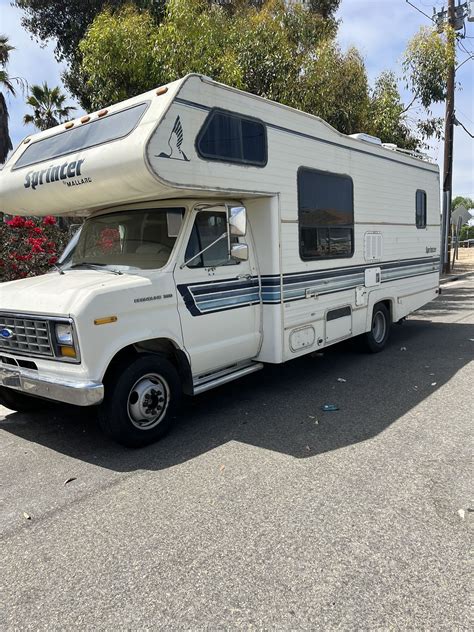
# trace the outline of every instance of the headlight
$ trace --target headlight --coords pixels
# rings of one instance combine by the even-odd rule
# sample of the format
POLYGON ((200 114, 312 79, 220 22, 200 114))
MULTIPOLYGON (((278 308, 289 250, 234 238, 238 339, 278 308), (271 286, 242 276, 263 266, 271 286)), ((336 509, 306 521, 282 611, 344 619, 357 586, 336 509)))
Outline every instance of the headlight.
POLYGON ((61 345, 73 346, 74 342, 73 337, 72 325, 68 324, 55 324, 55 330, 57 342, 61 345))

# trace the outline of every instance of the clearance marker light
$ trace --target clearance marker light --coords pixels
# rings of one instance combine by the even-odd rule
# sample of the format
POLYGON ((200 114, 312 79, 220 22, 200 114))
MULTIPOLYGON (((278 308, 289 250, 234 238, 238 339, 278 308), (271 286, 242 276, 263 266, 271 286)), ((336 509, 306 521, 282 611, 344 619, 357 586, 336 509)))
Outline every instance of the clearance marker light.
POLYGON ((73 127, 74 126, 74 122, 72 121, 69 122, 65 124, 65 129, 69 129, 73 127))
POLYGON ((86 123, 90 120, 90 116, 86 115, 87 116, 84 116, 80 119, 81 123, 86 123))
POLYGON ((31 138, 28 138, 24 140, 24 144, 26 144, 30 142, 31 138))
POLYGON ((165 87, 161 87, 156 90, 156 95, 159 96, 166 93, 168 91, 168 87, 164 86, 165 87))
POLYGON ((107 324, 116 322, 118 320, 117 316, 109 316, 107 317, 99 318, 94 320, 94 324, 97 325, 107 324))
POLYGON ((98 116, 99 118, 105 116, 108 112, 108 110, 107 109, 103 109, 98 112, 98 116))

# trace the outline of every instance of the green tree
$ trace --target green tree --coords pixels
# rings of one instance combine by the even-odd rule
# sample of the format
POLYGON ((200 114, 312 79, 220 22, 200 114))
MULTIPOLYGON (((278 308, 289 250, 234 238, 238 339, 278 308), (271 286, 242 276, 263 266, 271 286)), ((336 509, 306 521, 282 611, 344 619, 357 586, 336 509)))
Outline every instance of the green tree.
POLYGON ((308 4, 310 11, 320 15, 325 19, 333 19, 336 12, 339 7, 341 0, 309 0, 308 4))
POLYGON ((417 142, 410 130, 405 118, 406 106, 402 103, 395 74, 391 71, 385 71, 376 79, 374 87, 371 91, 369 109, 368 133, 380 138, 385 143, 394 143, 400 147, 412 149, 416 148, 417 142))
POLYGON ((364 63, 358 51, 354 48, 349 49, 346 53, 342 52, 333 39, 324 40, 315 48, 313 53, 306 56, 297 77, 296 86, 295 102, 289 104, 311 113, 319 116, 343 133, 350 134, 366 130, 367 126, 368 94, 368 86, 364 63))
POLYGON ((46 82, 42 86, 36 85, 31 86, 29 95, 26 102, 33 110, 33 114, 26 114, 23 120, 25 124, 33 124, 38 130, 46 130, 59 124, 68 118, 75 107, 65 105, 66 95, 61 92, 59 87, 49 88, 46 82))
POLYGON ((364 129, 368 106, 367 80, 363 60, 354 48, 343 54, 335 43, 336 23, 299 6, 288 6, 278 0, 267 1, 260 10, 244 2, 230 13, 227 9, 205 0, 170 0, 163 21, 157 26, 152 16, 131 6, 115 11, 107 9, 96 17, 80 45, 82 60, 81 69, 91 95, 94 109, 150 89, 154 86, 174 80, 190 72, 199 72, 231 85, 323 117, 343 132, 350 133, 364 129))
MULTIPOLYGON (((42 41, 54 40, 56 44, 56 56, 58 60, 65 61, 69 67, 63 75, 64 85, 86 110, 92 109, 99 99, 90 88, 91 83, 85 71, 87 64, 82 64, 82 53, 78 43, 84 38, 87 30, 97 16, 106 9, 112 15, 127 5, 133 7, 139 12, 146 11, 149 15, 144 17, 144 21, 159 25, 164 16, 167 0, 87 0, 87 2, 64 2, 64 0, 13 0, 13 4, 23 10, 22 25, 38 39, 42 41)), ((335 33, 337 24, 334 17, 341 0, 311 0, 307 6, 311 14, 319 19, 320 24, 330 26, 335 33)), ((266 4, 265 0, 207 0, 202 3, 210 11, 219 4, 227 15, 251 8, 260 9, 266 4)), ((206 21, 202 15, 199 22, 205 25, 206 21)), ((190 14, 196 16, 196 11, 191 7, 190 14)), ((133 85, 138 82, 131 79, 132 93, 133 85)), ((122 89, 129 80, 123 81, 122 89)), ((221 26, 226 30, 226 25, 221 22, 221 26)), ((216 51, 217 59, 221 51, 216 51)), ((179 41, 179 34, 174 34, 179 41)))
POLYGON ((454 62, 453 56, 455 52, 455 32, 450 26, 442 33, 438 33, 434 28, 423 27, 409 42, 404 55, 402 64, 404 81, 407 89, 411 91, 412 97, 405 109, 406 119, 410 120, 412 132, 418 139, 418 144, 422 144, 424 139, 432 137, 441 138, 444 119, 440 117, 433 117, 431 109, 432 105, 444 101, 446 97, 447 74, 449 65, 454 62))
POLYGON ((452 207, 453 209, 460 206, 464 206, 467 209, 474 209, 474 200, 469 197, 457 196, 453 198, 452 203, 452 207))
POLYGON ((14 48, 8 41, 8 37, 0 34, 0 164, 4 163, 10 150, 12 149, 12 144, 9 132, 9 115, 5 95, 9 93, 14 96, 16 93, 14 83, 19 80, 11 78, 7 70, 10 53, 14 48))
POLYGON ((460 241, 466 240, 469 239, 474 239, 474 226, 465 225, 461 227, 460 234, 460 241))

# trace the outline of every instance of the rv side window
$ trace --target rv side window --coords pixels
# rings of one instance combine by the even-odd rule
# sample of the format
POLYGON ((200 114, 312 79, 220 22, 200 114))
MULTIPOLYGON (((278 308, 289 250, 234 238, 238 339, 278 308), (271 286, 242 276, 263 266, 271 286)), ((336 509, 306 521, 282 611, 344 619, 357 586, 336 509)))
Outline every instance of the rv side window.
MULTIPOLYGON (((196 254, 208 246, 224 233, 227 231, 227 218, 225 212, 213 212, 201 211, 196 216, 195 221, 185 253, 185 262, 193 258, 196 254)), ((239 263, 237 260, 229 258, 227 237, 219 241, 187 265, 191 268, 210 267, 214 267, 239 263)), ((238 243, 238 237, 232 235, 231 243, 238 243)))
POLYGON ((299 225, 300 255, 303 260, 311 260, 325 258, 352 257, 354 249, 353 180, 348 176, 318 171, 307 168, 300 168, 298 172, 298 203, 299 225))
POLYGON ((214 110, 208 116, 198 136, 196 145, 198 153, 202 158, 264 167, 267 162, 267 153, 266 130, 264 124, 259 121, 242 117, 238 115, 219 110, 214 110))
POLYGON ((426 228, 427 218, 427 198, 425 190, 416 190, 416 228, 426 228))

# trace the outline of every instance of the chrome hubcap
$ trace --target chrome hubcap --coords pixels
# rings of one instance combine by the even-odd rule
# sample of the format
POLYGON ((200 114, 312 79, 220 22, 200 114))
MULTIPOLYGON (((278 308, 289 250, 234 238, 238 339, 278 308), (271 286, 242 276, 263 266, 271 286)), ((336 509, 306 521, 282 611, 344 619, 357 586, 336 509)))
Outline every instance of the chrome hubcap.
POLYGON ((381 343, 385 337, 386 329, 386 320, 383 313, 379 311, 374 315, 372 329, 372 334, 374 339, 376 343, 381 343))
POLYGON ((164 416, 168 407, 170 394, 168 385, 161 375, 150 373, 140 378, 133 386, 129 394, 127 404, 129 418, 133 425, 139 429, 144 430, 152 429, 160 423, 164 416))

